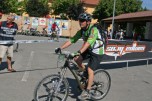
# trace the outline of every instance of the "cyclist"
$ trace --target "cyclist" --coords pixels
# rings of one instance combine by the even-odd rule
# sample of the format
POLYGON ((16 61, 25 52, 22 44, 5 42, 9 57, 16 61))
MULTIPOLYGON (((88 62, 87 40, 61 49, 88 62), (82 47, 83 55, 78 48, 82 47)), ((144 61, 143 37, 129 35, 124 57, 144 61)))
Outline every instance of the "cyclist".
POLYGON ((78 39, 82 38, 84 42, 81 48, 76 52, 71 55, 75 55, 74 61, 75 60, 76 64, 77 63, 80 68, 80 70, 84 71, 84 75, 86 72, 88 75, 88 83, 87 87, 81 94, 81 95, 77 97, 80 99, 86 100, 84 99, 90 99, 91 95, 91 92, 90 92, 92 84, 93 84, 94 75, 94 71, 97 67, 99 64, 103 54, 104 54, 104 49, 103 42, 100 40, 98 39, 101 39, 101 36, 96 26, 92 27, 93 25, 91 23, 92 16, 90 14, 86 13, 81 13, 78 18, 79 19, 79 23, 81 28, 74 36, 67 41, 60 47, 55 49, 56 54, 57 53, 61 52, 61 50, 66 48, 70 46, 73 42, 74 43, 78 41, 78 39), (89 59, 87 66, 83 65, 82 61, 86 59, 89 59))
POLYGON ((59 28, 56 22, 55 21, 52 25, 51 29, 52 33, 51 37, 53 37, 50 39, 54 39, 54 37, 56 37, 58 42, 59 38, 59 34, 58 36, 59 32, 58 34, 59 28))

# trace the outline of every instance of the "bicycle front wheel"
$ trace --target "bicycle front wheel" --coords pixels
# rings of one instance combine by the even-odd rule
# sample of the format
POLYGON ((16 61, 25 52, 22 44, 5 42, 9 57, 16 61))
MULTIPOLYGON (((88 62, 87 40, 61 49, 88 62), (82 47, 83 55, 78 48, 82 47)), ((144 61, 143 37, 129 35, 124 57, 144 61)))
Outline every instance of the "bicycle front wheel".
POLYGON ((68 96, 69 90, 69 86, 67 80, 64 78, 59 85, 60 78, 61 80, 60 75, 48 75, 39 82, 34 91, 34 101, 66 101, 66 100, 68 96))
POLYGON ((108 72, 104 70, 100 69, 96 71, 95 70, 94 77, 94 83, 92 87, 92 92, 91 90, 92 94, 92 99, 95 100, 100 100, 104 98, 108 93, 110 89, 111 83, 111 78, 108 72))

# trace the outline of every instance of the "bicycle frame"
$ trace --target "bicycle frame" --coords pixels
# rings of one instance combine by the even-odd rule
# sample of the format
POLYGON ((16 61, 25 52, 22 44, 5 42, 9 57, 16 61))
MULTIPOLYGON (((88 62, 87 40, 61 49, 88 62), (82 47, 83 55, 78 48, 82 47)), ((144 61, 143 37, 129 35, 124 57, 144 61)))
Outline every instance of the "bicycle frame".
POLYGON ((60 85, 60 84, 64 78, 67 70, 67 67, 73 75, 75 79, 76 80, 78 85, 81 90, 85 89, 82 87, 84 86, 82 86, 77 74, 71 65, 71 64, 75 66, 77 67, 75 68, 79 68, 72 62, 70 62, 72 61, 67 59, 65 62, 63 67, 61 67, 61 71, 60 76, 61 74, 61 80, 60 78, 59 84, 57 88, 58 90, 58 88, 60 85))

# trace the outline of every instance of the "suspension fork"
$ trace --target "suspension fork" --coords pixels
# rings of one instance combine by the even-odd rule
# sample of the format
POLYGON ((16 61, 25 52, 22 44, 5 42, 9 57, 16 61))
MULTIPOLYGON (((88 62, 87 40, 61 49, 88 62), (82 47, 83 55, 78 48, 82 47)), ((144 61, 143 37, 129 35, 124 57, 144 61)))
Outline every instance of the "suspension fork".
POLYGON ((60 85, 64 78, 65 74, 67 70, 67 68, 63 68, 65 69, 61 69, 61 74, 59 71, 59 75, 60 77, 59 82, 56 87, 55 93, 56 95, 58 90, 60 86, 60 85))

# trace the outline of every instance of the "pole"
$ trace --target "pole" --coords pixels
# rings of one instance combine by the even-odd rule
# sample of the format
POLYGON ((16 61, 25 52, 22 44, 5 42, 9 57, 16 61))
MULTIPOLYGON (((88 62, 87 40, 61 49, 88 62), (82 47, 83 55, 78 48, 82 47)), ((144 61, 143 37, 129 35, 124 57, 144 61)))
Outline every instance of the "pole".
POLYGON ((112 40, 114 29, 114 23, 115 11, 116 0, 114 0, 113 10, 113 14, 112 23, 112 27, 111 38, 112 40))

